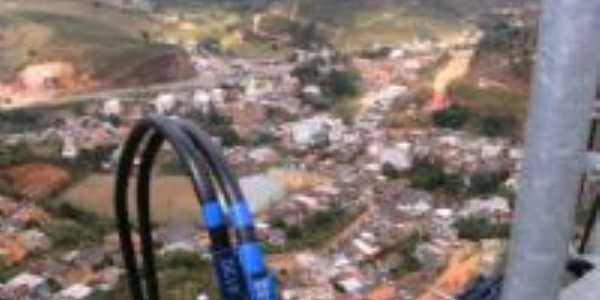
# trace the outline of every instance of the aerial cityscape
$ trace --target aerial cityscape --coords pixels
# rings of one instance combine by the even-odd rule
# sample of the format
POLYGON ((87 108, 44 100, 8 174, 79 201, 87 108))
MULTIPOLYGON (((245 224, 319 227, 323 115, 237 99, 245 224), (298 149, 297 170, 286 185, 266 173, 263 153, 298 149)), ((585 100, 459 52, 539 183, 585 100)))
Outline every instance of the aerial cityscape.
MULTIPOLYGON (((235 170, 257 220, 256 229, 269 266, 279 281, 280 300, 425 300, 458 299, 480 278, 493 278, 503 273, 524 155, 524 131, 540 14, 539 1, 483 0, 65 0, 1 0, 0 5, 0 300, 25 299, 79 300, 129 299, 113 209, 113 184, 122 144, 137 121, 155 114, 183 118, 210 133, 235 170)), ((151 209, 162 299, 220 299, 211 270, 208 231, 199 214, 193 188, 172 146, 163 147, 153 174, 151 209)))

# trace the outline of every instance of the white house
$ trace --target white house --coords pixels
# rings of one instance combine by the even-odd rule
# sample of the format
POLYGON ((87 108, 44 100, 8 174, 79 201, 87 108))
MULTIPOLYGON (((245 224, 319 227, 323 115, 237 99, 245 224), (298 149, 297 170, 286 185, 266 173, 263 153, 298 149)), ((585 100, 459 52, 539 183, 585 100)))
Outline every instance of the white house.
POLYGON ((154 104, 156 110, 159 114, 163 114, 167 113, 173 109, 176 103, 176 97, 172 94, 161 94, 155 99, 154 104))
POLYGON ((65 159, 70 159, 68 160, 76 159, 79 155, 79 149, 74 138, 71 136, 65 136, 63 140, 63 144, 61 152, 61 156, 65 159))
POLYGON ((414 157, 412 149, 412 144, 403 142, 405 143, 399 143, 394 146, 384 148, 381 153, 380 163, 383 164, 387 163, 390 164, 395 168, 400 171, 404 171, 410 169, 412 166, 414 161, 414 157))
POLYGON ((93 293, 93 289, 92 288, 82 284, 75 284, 59 292, 56 300, 85 300, 90 299, 93 293))
POLYGON ((196 90, 194 93, 192 103, 194 107, 201 110, 202 112, 207 113, 209 109, 212 96, 207 92, 203 90, 196 90))
POLYGON ((420 199, 415 202, 411 203, 401 203, 396 206, 396 209, 412 217, 416 217, 421 216, 428 212, 432 209, 432 206, 430 202, 423 199, 420 199))
POLYGON ((103 106, 103 114, 107 116, 116 115, 120 115, 122 111, 122 108, 120 99, 116 98, 111 98, 111 99, 105 102, 103 106))
POLYGON ((18 275, 9 281, 5 286, 7 289, 12 290, 26 289, 29 295, 35 298, 40 299, 50 299, 50 291, 47 279, 43 277, 29 273, 23 273, 18 275))

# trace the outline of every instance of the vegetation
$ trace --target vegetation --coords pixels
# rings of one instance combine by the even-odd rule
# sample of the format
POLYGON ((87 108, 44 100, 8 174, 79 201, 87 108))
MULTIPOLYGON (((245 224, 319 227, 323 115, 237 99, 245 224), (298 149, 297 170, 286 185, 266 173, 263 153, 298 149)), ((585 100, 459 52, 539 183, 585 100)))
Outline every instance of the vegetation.
POLYGON ((416 161, 411 170, 409 170, 407 174, 410 180, 411 186, 429 191, 439 191, 451 194, 458 194, 464 191, 464 184, 461 176, 445 172, 441 164, 436 162, 425 159, 421 159, 416 161))
POLYGON ((196 299, 197 295, 202 292, 207 294, 210 300, 219 298, 217 284, 213 277, 212 268, 209 262, 203 259, 199 254, 193 253, 176 252, 168 255, 160 259, 157 263, 160 274, 161 294, 161 298, 168 299, 174 299, 191 300, 196 299))
POLYGON ((288 241, 286 246, 282 247, 268 247, 266 251, 276 252, 287 251, 310 248, 319 247, 332 238, 338 232, 354 219, 355 215, 347 210, 337 206, 335 206, 327 211, 321 211, 307 218, 301 226, 288 226, 283 220, 277 219, 271 220, 272 225, 285 231, 288 241))
POLYGON ((400 173, 402 172, 398 171, 394 165, 388 162, 385 162, 382 166, 382 175, 386 177, 387 179, 391 179, 391 180, 400 178, 402 174, 400 173))
POLYGON ((499 193, 502 189, 504 183, 508 178, 510 174, 506 171, 483 171, 472 174, 470 178, 470 184, 468 190, 470 195, 486 195, 495 194, 499 193))
MULTIPOLYGON (((524 123, 526 116, 527 94, 494 87, 482 88, 465 81, 452 84, 449 89, 449 96, 457 101, 457 105, 463 112, 457 114, 467 120, 460 125, 467 130, 476 134, 492 137, 509 137, 515 139, 520 139, 521 135, 521 129, 524 123)), ((455 109, 450 108, 450 114, 445 111, 441 112, 444 121, 455 120, 457 113, 455 109)))
POLYGON ((260 131, 256 136, 253 142, 251 143, 255 146, 261 146, 268 145, 274 143, 277 139, 273 133, 269 131, 260 131))
MULTIPOLYGON (((41 6, 20 0, 19 6, 8 13, 0 13, 0 22, 8 25, 2 34, 11 46, 5 49, 0 57, 0 75, 5 79, 11 79, 17 71, 25 65, 42 61, 55 60, 59 57, 73 63, 80 71, 101 79, 116 82, 117 77, 122 82, 133 73, 141 76, 138 68, 158 56, 178 50, 172 46, 149 43, 140 36, 139 31, 143 23, 135 14, 109 7, 98 8, 96 14, 88 13, 88 5, 74 1, 69 2, 63 1, 52 6, 41 6), (115 66, 119 66, 119 72, 114 72, 115 66), (70 11, 69 15, 63 12, 70 11)), ((182 78, 191 75, 181 73, 182 78)), ((135 79, 144 81, 141 77, 135 79)))
POLYGON ((512 136, 518 129, 515 124, 517 123, 514 117, 509 116, 495 115, 490 115, 486 116, 482 116, 478 118, 476 126, 476 132, 484 136, 493 137, 512 136))
POLYGON ((448 108, 440 111, 435 112, 432 116, 433 121, 435 126, 443 128, 459 129, 463 127, 471 117, 472 113, 468 110, 458 105, 453 105, 448 108))
POLYGON ((401 242, 398 250, 402 258, 402 263, 396 267, 390 270, 392 274, 396 277, 400 277, 407 274, 419 271, 422 267, 421 262, 414 256, 417 248, 418 244, 424 240, 420 233, 415 232, 407 238, 401 242))
POLYGON ((357 97, 360 93, 360 89, 361 77, 359 73, 355 70, 351 70, 334 70, 329 73, 323 80, 321 85, 326 95, 330 95, 337 98, 350 97, 357 97))
POLYGON ((509 237, 510 233, 510 224, 492 224, 488 219, 484 218, 469 217, 460 219, 457 220, 454 225, 458 232, 458 238, 476 241, 484 239, 489 239, 500 238, 505 239, 509 237))
POLYGON ((331 110, 347 123, 351 123, 358 109, 358 103, 356 103, 356 99, 361 93, 362 78, 359 72, 349 67, 345 67, 342 69, 335 68, 329 65, 339 63, 344 64, 344 57, 338 54, 333 57, 333 62, 327 62, 323 59, 318 58, 297 66, 292 72, 293 76, 297 77, 302 84, 302 86, 313 85, 319 86, 322 94, 318 100, 311 100, 309 103, 318 109, 331 110))
MULTIPOLYGON (((159 257, 157 261, 157 267, 159 274, 159 290, 161 299, 196 300, 199 293, 206 293, 210 299, 218 299, 218 292, 210 264, 199 255, 194 253, 176 252, 163 257, 159 257)), ((98 291, 92 297, 93 300, 129 300, 130 296, 126 281, 121 281, 115 289, 107 292, 98 291)))
POLYGON ((324 33, 319 27, 316 22, 311 22, 307 24, 295 23, 290 24, 289 29, 290 34, 291 38, 291 45, 295 47, 303 49, 316 50, 329 46, 328 37, 324 33))
POLYGON ((228 116, 221 114, 214 105, 212 102, 207 113, 199 110, 195 110, 189 113, 188 117, 195 122, 198 126, 207 130, 209 134, 220 138, 222 145, 226 147, 230 147, 241 144, 243 142, 241 138, 233 127, 233 120, 228 116))
POLYGON ((100 242, 104 236, 114 229, 114 224, 110 221, 103 219, 92 213, 86 212, 74 207, 68 203, 59 200, 55 200, 51 203, 45 202, 44 208, 51 214, 61 220, 55 220, 43 228, 42 228, 55 246, 62 249, 73 248, 77 248, 86 245, 100 242))
POLYGON ((527 24, 524 26, 515 25, 509 17, 498 15, 492 15, 484 20, 480 25, 485 33, 480 45, 479 53, 484 52, 500 53, 507 56, 511 69, 512 73, 519 78, 527 80, 530 78, 534 62, 534 56, 537 39, 537 24, 527 24))
POLYGON ((8 267, 4 266, 2 261, 0 259, 0 282, 6 282, 11 279, 22 271, 18 266, 8 267))
POLYGON ((30 157, 27 145, 22 145, 11 146, 7 146, 0 148, 0 168, 15 165, 21 163, 25 161, 30 157))

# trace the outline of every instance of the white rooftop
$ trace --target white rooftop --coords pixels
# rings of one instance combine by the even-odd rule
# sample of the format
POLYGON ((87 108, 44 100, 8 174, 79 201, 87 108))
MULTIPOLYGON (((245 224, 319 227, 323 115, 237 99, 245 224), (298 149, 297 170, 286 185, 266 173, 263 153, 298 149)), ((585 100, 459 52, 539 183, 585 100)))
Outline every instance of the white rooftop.
POLYGON ((80 299, 85 299, 91 295, 93 291, 93 289, 92 288, 82 284, 75 284, 63 290, 58 295, 67 299, 79 300, 80 299))
POLYGON ((25 286, 30 289, 33 289, 41 285, 46 283, 46 279, 43 277, 36 275, 28 273, 23 273, 19 275, 18 275, 8 282, 6 286, 11 287, 16 287, 25 286))

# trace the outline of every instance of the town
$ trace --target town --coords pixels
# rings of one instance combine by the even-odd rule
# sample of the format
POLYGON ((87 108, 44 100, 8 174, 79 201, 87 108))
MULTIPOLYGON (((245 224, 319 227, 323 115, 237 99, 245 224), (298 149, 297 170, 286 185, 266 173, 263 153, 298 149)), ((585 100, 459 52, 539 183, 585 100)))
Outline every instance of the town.
MULTIPOLYGON (((236 171, 259 222, 257 228, 272 269, 281 283, 282 299, 334 300, 455 299, 476 279, 500 273, 503 267, 523 152, 518 116, 504 124, 507 114, 494 115, 495 111, 482 114, 462 102, 494 99, 505 84, 480 72, 466 87, 465 78, 486 35, 481 29, 468 29, 451 42, 420 39, 392 46, 375 45, 363 51, 348 53, 329 47, 296 50, 286 59, 232 58, 214 54, 208 45, 186 47, 198 76, 182 85, 167 85, 152 89, 127 89, 62 104, 3 111, 0 122, 0 299, 128 299, 116 228, 112 220, 112 180, 123 140, 137 121, 154 114, 186 118, 213 136, 236 171), (483 92, 493 90, 491 97, 483 92)), ((165 147, 155 174, 158 183, 152 203, 158 233, 155 239, 166 299, 218 299, 211 275, 208 234, 199 220, 193 194, 171 148, 165 147)), ((518 20, 524 12, 506 9, 498 13, 518 20)))

